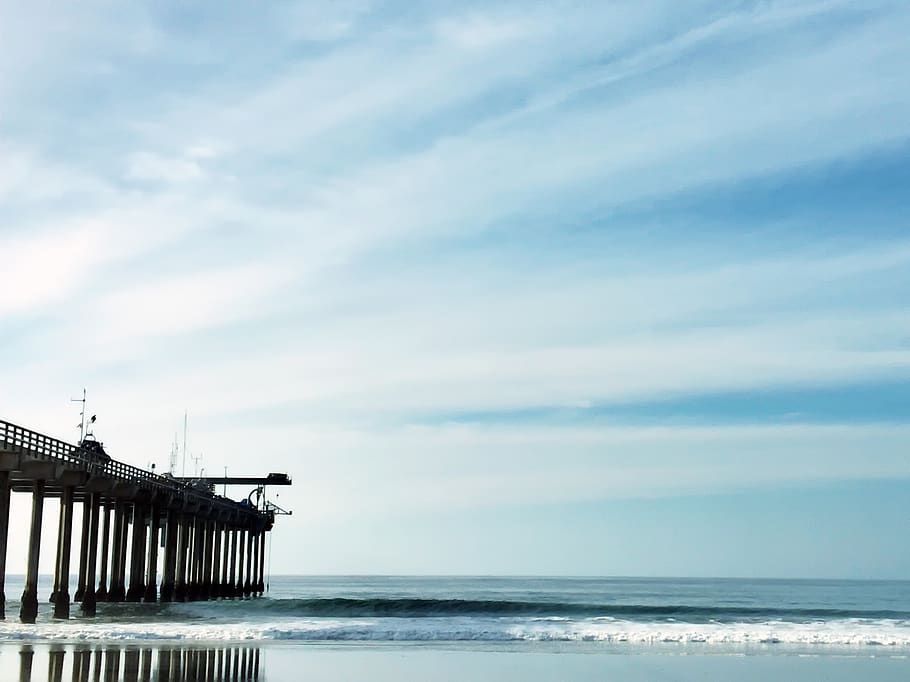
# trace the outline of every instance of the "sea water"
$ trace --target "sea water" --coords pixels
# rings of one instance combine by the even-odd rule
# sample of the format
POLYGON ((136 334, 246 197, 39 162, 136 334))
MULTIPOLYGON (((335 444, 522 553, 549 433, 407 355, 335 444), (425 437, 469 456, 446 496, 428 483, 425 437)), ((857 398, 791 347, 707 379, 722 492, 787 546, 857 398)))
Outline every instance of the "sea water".
MULTIPOLYGON (((82 618, 75 603, 70 621, 53 621, 50 604, 44 606, 35 625, 20 624, 16 618, 22 579, 7 579, 7 620, 0 624, 1 657, 14 643, 44 650, 83 646, 125 648, 124 661, 130 648, 167 652, 210 651, 212 666, 230 656, 232 648, 255 657, 259 679, 293 679, 298 666, 313 666, 310 679, 335 679, 332 675, 365 659, 364 670, 337 679, 423 679, 417 674, 408 678, 406 672, 439 662, 438 679, 484 679, 484 668, 496 679, 496 668, 509 660, 529 679, 598 679, 610 669, 625 679, 648 679, 648 665, 659 679, 703 678, 706 666, 722 677, 729 674, 748 680, 750 670, 770 670, 782 664, 799 679, 832 679, 850 669, 868 679, 910 679, 910 581, 758 580, 720 579, 611 578, 271 576, 267 595, 260 598, 165 604, 99 604, 96 618, 82 618), (747 669, 723 673, 724 667, 745 656, 751 659, 747 669)), ((44 579, 42 593, 49 593, 49 579, 44 579)))

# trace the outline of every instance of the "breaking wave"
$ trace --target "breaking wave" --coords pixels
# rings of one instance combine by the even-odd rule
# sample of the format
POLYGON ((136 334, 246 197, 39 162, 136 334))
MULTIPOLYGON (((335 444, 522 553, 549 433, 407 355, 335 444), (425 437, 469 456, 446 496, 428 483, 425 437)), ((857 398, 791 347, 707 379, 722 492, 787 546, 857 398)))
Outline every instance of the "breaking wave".
POLYGON ((771 608, 732 606, 649 605, 639 604, 597 604, 537 601, 401 598, 317 598, 313 599, 272 599, 250 602, 240 602, 245 610, 272 613, 284 616, 340 618, 377 617, 382 618, 468 617, 472 616, 603 617, 639 621, 683 620, 695 623, 717 621, 723 622, 783 620, 796 622, 839 619, 892 620, 910 620, 910 612, 891 610, 836 609, 826 608, 771 608))

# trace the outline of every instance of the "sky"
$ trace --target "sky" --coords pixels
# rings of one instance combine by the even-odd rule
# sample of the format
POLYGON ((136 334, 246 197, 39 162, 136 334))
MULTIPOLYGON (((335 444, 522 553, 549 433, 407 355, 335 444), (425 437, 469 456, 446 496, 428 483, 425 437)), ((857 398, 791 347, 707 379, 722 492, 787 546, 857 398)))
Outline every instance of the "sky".
MULTIPOLYGON (((521 2, 8 2, 0 2, 0 418, 75 443, 82 387, 100 439, 114 458, 163 471, 188 412, 187 458, 179 455, 175 473, 291 474, 295 483, 271 499, 294 514, 278 520, 270 559, 272 573, 513 574, 910 578, 910 75, 910 4, 881 0, 521 2)), ((30 498, 14 494, 8 571, 23 573, 30 498)), ((52 567, 57 502, 47 502, 41 566, 52 567)))

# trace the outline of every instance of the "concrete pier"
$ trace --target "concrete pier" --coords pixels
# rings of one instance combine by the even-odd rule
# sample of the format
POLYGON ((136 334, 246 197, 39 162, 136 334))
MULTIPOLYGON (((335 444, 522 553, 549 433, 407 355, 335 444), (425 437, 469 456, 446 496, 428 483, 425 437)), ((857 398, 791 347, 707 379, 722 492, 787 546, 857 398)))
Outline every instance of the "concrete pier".
MULTIPOLYGON (((0 420, 0 620, 5 616, 5 586, 11 493, 31 493, 32 501, 26 575, 19 616, 23 623, 34 623, 39 615, 38 572, 45 498, 60 500, 52 591, 53 617, 63 619, 70 617, 72 602, 80 602, 83 615, 94 616, 98 602, 175 600, 226 598, 263 593, 265 536, 275 523, 275 505, 261 509, 214 494, 212 482, 177 479, 146 471, 84 451, 66 443, 0 420), (73 545, 74 508, 79 503, 83 510, 77 549, 73 545), (70 597, 70 569, 77 560, 75 593, 70 597)), ((291 480, 281 473, 259 478, 218 479, 225 484, 289 485, 291 480)))

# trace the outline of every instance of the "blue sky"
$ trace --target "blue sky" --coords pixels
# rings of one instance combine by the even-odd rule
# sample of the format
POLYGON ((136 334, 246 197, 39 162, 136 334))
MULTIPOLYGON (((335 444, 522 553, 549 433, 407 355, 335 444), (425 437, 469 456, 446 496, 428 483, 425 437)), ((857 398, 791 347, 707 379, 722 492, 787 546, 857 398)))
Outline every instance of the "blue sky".
MULTIPOLYGON (((589 574, 905 577, 910 575, 910 425, 910 233, 910 77, 910 8, 900 1, 675 2, 647 1, 600 3, 112 3, 0 3, 0 417, 73 440, 77 418, 69 399, 87 385, 99 436, 120 460, 166 467, 171 440, 190 410, 189 448, 209 471, 289 471, 296 483, 277 500, 296 512, 279 525, 272 566, 278 572, 589 574)), ((15 523, 9 571, 18 572, 25 535, 15 523)), ((17 495, 12 513, 24 520, 29 499, 17 495)), ((51 566, 51 530, 41 564, 51 566)))

